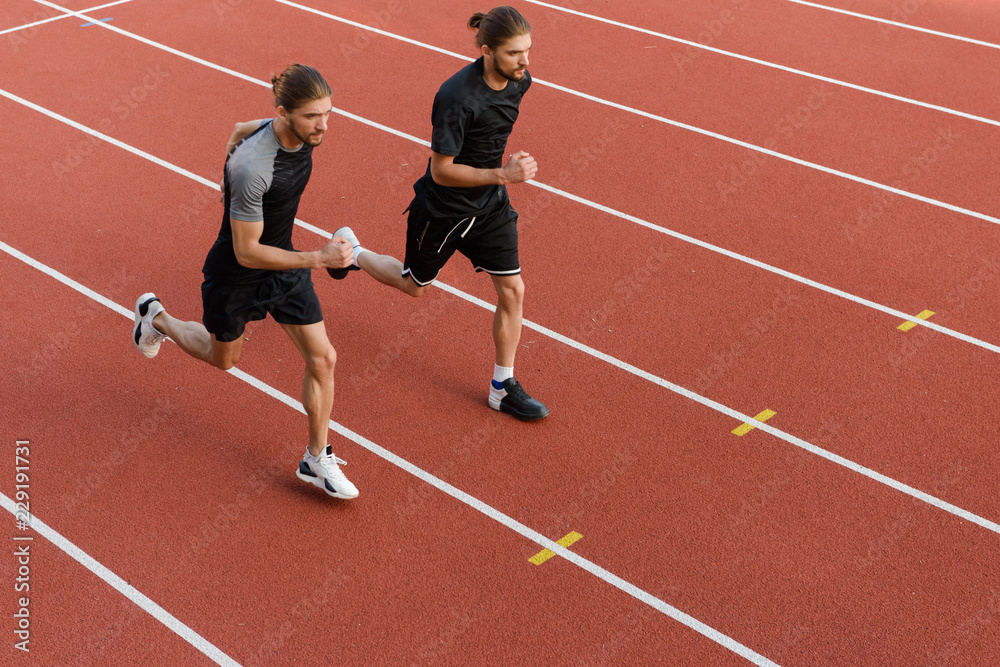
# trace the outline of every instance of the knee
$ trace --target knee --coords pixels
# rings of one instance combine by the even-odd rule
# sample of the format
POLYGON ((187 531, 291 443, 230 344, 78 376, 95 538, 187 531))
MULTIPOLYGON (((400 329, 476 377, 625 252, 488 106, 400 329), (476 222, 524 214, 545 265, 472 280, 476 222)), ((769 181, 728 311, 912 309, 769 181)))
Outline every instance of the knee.
POLYGON ((411 279, 408 279, 406 292, 411 296, 417 299, 427 293, 431 286, 430 284, 424 285, 419 285, 411 279))
POLYGON ((498 290, 499 305, 503 308, 508 309, 519 309, 523 304, 525 292, 525 288, 523 282, 519 281, 517 283, 505 286, 498 290))
POLYGON ((239 361, 239 351, 234 354, 230 354, 224 351, 213 350, 212 356, 208 360, 209 364, 224 371, 227 371, 234 367, 239 361))
POLYGON ((315 377, 323 379, 332 379, 337 359, 336 351, 331 344, 324 352, 310 356, 307 362, 308 371, 315 377))

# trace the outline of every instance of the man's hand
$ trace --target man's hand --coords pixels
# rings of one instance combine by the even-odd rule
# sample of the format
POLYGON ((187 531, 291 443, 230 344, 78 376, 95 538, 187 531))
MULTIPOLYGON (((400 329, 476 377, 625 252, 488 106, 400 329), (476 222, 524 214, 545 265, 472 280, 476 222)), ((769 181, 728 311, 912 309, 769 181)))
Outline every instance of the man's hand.
POLYGON ((342 236, 335 236, 328 242, 320 252, 320 261, 322 265, 327 268, 340 269, 347 268, 353 265, 354 261, 354 256, 352 244, 349 240, 342 236))
POLYGON ((503 176, 506 183, 517 183, 529 181, 534 178, 538 170, 537 163, 533 157, 526 151, 520 151, 512 155, 511 159, 506 163, 502 169, 503 176))

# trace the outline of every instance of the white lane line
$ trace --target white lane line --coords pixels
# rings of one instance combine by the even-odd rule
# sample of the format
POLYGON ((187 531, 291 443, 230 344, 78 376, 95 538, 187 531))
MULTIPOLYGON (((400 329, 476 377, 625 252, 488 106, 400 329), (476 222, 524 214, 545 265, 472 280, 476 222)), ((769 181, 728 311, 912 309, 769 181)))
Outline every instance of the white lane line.
MULTIPOLYGON (((782 440, 894 489, 994 532, 1000 534, 1000 525, 845 458, 827 451, 799 438, 662 378, 527 319, 523 323, 524 327, 538 332, 554 340, 734 419, 741 423, 752 423, 762 430, 782 440)), ((434 281, 440 288, 470 303, 490 311, 494 310, 496 306, 446 284, 434 281)), ((333 236, 329 231, 296 220, 296 223, 328 239, 333 236)), ((31 259, 0 241, 0 248, 26 262, 31 259)), ((59 279, 62 275, 37 262, 31 265, 59 279)), ((218 191, 218 184, 197 177, 199 181, 218 191)), ((923 324, 928 323, 911 315, 905 315, 905 319, 923 324)), ((117 311, 129 317, 135 317, 131 312, 124 309, 117 311)), ((88 290, 88 296, 97 299, 104 298, 88 290)), ((174 168, 175 173, 190 175, 186 170, 174 168)), ((122 308, 108 301, 107 306, 116 310, 122 308)), ((0 90, 0 94, 10 97, 10 93, 0 90)), ((133 149, 138 156, 144 153, 138 149, 133 149)), ((153 160, 157 164, 164 165, 162 160, 153 160)), ((80 286, 81 293, 87 289, 80 286)), ((93 131, 96 137, 101 134, 93 131)))
POLYGON ((537 0, 524 0, 527 2, 584 18, 671 41, 763 66, 875 95, 901 102, 968 119, 1000 127, 1000 121, 933 104, 833 78, 759 59, 651 30, 537 0))
MULTIPOLYGON (((733 639, 535 531, 480 500, 433 475, 331 419, 329 423, 330 429, 396 466, 542 547, 549 549, 605 582, 701 634, 705 637, 761 667, 777 667, 775 663, 733 639)), ((32 519, 32 526, 125 595, 151 613, 155 617, 219 663, 229 665, 237 664, 219 651, 219 656, 230 662, 221 662, 205 649, 213 646, 154 603, 36 519, 32 519)), ((0 249, 12 256, 133 321, 135 316, 131 311, 86 287, 65 275, 0 241, 0 249)), ((305 410, 300 402, 241 370, 233 368, 228 373, 303 414, 305 410)), ((16 513, 13 501, 3 495, 4 506, 12 513, 16 513)))
MULTIPOLYGON (((72 543, 33 514, 29 514, 31 529, 54 545, 175 633, 218 665, 229 667, 239 667, 240 663, 235 661, 214 645, 203 637, 72 543)), ((17 507, 14 501, 0 491, 0 505, 12 514, 17 515, 17 507)), ((106 305, 107 300, 102 298, 101 303, 106 305)))
MULTIPOLYGON (((985 341, 927 320, 921 320, 911 313, 907 313, 826 285, 754 259, 666 228, 542 183, 531 180, 529 184, 570 200, 619 218, 775 274, 807 286, 890 315, 895 319, 903 319, 989 351, 1000 354, 1000 346, 985 341)), ((219 191, 219 184, 86 126, 0 88, 0 95, 120 148, 219 191)), ((427 141, 347 112, 334 108, 334 112, 361 123, 428 147, 427 141)), ((305 229, 329 238, 329 232, 297 219, 297 223, 305 229)), ((250 82, 267 87, 265 82, 240 76, 250 82)), ((444 287, 438 280, 437 285, 444 287)))
MULTIPOLYGON (((51 22, 75 16, 73 13, 66 13, 61 15, 56 16, 0 31, 0 36, 11 33, 13 33, 51 22)), ((95 11, 109 7, 126 3, 133 0, 116 0, 116 1, 82 10, 84 12, 90 12, 95 11)))
MULTIPOLYGON (((534 77, 533 82, 605 106, 745 148, 805 167, 842 178, 958 213, 990 222, 996 224, 1000 224, 1000 219, 986 214, 914 193, 779 152, 715 132, 601 98, 534 77)), ((280 3, 371 32, 457 58, 467 62, 473 61, 468 57, 408 38, 299 4, 288 0, 274 0, 280 3)), ((34 0, 41 3, 45 0, 34 0)))
POLYGON ((897 27, 921 32, 947 38, 996 49, 1000 49, 1000 44, 992 43, 949 33, 934 30, 886 19, 811 2, 804 0, 787 0, 794 3, 815 8, 843 14, 862 19, 869 20, 897 27))

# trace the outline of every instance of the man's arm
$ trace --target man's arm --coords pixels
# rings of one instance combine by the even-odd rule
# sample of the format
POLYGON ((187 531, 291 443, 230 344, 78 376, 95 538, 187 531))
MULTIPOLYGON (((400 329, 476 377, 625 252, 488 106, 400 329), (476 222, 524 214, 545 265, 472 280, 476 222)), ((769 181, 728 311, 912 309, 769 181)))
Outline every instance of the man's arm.
POLYGON ((432 152, 431 163, 431 176, 436 184, 449 187, 471 187, 524 182, 534 178, 537 172, 537 162, 525 150, 514 154, 503 167, 495 169, 482 169, 454 163, 454 156, 432 152))
MULTIPOLYGON (((226 146, 226 157, 227 159, 237 144, 243 139, 259 127, 263 121, 258 120, 239 123, 235 124, 233 132, 226 146)), ((220 182, 220 195, 219 202, 225 202, 225 180, 224 177, 220 182)))
POLYGON ((259 120, 244 122, 239 122, 235 124, 233 132, 226 146, 226 156, 227 158, 235 147, 241 140, 260 127, 263 121, 259 120))
POLYGON ((303 268, 313 269, 322 268, 346 268, 352 265, 354 260, 352 244, 341 236, 333 237, 321 250, 313 252, 296 252, 258 243, 263 231, 263 221, 251 222, 230 218, 233 240, 233 246, 237 261, 244 267, 253 269, 284 270, 303 268))

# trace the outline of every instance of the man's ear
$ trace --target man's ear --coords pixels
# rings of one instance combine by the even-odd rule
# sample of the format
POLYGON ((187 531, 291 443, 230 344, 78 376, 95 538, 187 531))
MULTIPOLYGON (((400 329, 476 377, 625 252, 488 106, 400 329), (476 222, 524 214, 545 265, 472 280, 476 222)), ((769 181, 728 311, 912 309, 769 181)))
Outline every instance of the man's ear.
POLYGON ((489 46, 485 45, 481 45, 481 54, 485 57, 492 57, 492 51, 489 46))

